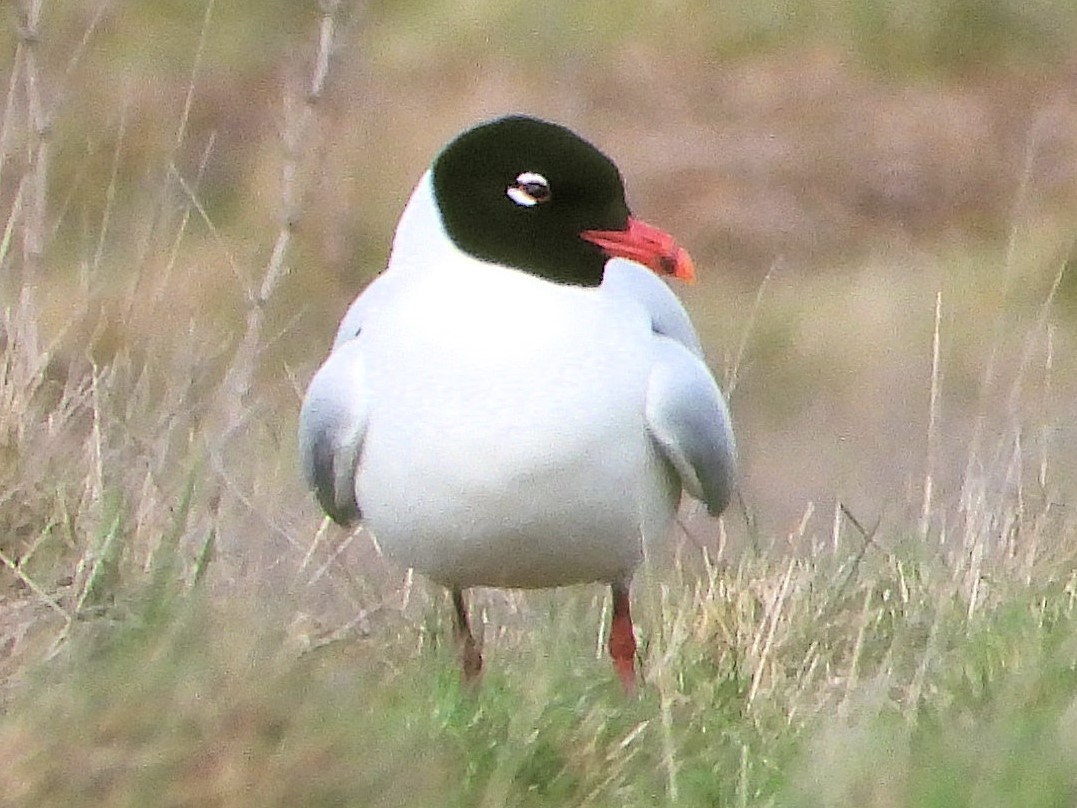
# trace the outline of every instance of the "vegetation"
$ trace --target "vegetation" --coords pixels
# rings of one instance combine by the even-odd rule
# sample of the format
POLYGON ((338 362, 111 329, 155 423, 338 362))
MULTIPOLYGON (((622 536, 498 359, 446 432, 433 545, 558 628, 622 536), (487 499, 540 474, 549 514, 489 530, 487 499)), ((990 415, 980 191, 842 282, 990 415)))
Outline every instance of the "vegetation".
POLYGON ((1077 151, 1070 44, 1077 21, 1071 2, 775 2, 731 10, 692 2, 666 3, 658 26, 651 5, 588 1, 563 12, 528 3, 73 3, 21 0, 4 16, 6 86, 0 131, 0 735, 0 806, 567 806, 1061 806, 1077 802, 1077 547, 1074 539, 1074 288, 1070 272, 1077 151), (718 523, 686 505, 678 535, 640 571, 634 590, 645 683, 637 700, 624 699, 604 655, 601 627, 609 611, 601 588, 478 593, 489 670, 476 692, 460 687, 444 594, 382 560, 368 536, 329 527, 296 477, 294 426, 301 394, 345 305, 382 264, 400 205, 439 143, 477 117, 524 108, 576 125, 619 159, 638 210, 682 233, 705 277, 684 295, 729 391, 745 457, 741 501, 718 523))

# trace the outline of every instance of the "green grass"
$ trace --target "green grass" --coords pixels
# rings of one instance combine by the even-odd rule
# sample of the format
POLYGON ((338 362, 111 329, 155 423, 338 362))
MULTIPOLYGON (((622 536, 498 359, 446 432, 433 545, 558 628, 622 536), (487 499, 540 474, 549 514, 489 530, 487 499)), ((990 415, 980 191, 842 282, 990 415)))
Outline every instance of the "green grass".
POLYGON ((1068 806, 1077 802, 1077 598, 1073 439, 1077 392, 1072 265, 1072 132, 1065 126, 1072 3, 785 1, 727 10, 688 1, 649 6, 593 1, 560 15, 532 3, 401 3, 339 8, 325 95, 307 93, 318 57, 319 5, 149 2, 134 7, 21 0, 18 9, 41 8, 41 29, 0 56, 7 83, 0 134, 0 289, 4 294, 0 381, 0 806, 911 806, 1068 806), (479 689, 460 684, 445 595, 382 560, 367 536, 327 527, 295 470, 295 421, 303 386, 323 355, 337 315, 382 261, 402 199, 440 142, 463 124, 508 106, 566 118, 616 153, 640 212, 684 233, 705 273, 683 296, 728 387, 743 452, 742 498, 718 524, 687 508, 682 530, 642 568, 632 589, 644 681, 637 699, 623 697, 603 649, 604 589, 475 594, 488 668, 479 689), (41 90, 49 126, 34 126, 33 89, 41 90), (881 120, 869 139, 853 118, 881 120))
POLYGON ((624 699, 606 662, 593 653, 599 605, 586 588, 528 599, 532 616, 487 639, 489 674, 474 693, 460 686, 438 603, 424 604, 425 621, 394 618, 357 641, 310 645, 290 622, 299 603, 258 607, 194 589, 160 607, 158 592, 131 593, 121 615, 79 620, 59 657, 33 668, 10 697, 0 736, 8 805, 650 805, 667 802, 688 805, 1065 805, 1077 795, 1077 582, 1071 556, 1028 560, 984 546, 980 571, 986 583, 974 605, 968 586, 969 560, 961 553, 869 550, 861 560, 822 550, 803 560, 753 557, 682 578, 686 568, 648 573, 637 589, 647 682, 637 700, 624 699))

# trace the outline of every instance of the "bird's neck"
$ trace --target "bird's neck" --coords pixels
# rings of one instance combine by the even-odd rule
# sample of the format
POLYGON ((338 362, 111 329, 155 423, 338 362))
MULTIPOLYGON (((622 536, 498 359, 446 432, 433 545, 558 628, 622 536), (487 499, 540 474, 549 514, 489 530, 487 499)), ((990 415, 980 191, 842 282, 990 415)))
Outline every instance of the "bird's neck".
POLYGON ((420 179, 407 202, 398 224, 393 241, 388 269, 420 269, 426 267, 434 268, 444 262, 447 253, 457 250, 445 229, 434 195, 431 173, 428 169, 420 179))

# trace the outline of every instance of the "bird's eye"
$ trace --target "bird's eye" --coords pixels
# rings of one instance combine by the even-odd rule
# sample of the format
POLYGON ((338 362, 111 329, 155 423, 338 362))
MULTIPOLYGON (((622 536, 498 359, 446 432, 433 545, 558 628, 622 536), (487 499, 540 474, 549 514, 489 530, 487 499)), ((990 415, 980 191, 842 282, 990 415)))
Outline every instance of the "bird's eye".
POLYGON ((549 201, 551 197, 551 191, 548 181, 540 174, 533 172, 524 172, 518 175, 514 183, 507 188, 506 193, 516 204, 525 207, 531 207, 549 201))

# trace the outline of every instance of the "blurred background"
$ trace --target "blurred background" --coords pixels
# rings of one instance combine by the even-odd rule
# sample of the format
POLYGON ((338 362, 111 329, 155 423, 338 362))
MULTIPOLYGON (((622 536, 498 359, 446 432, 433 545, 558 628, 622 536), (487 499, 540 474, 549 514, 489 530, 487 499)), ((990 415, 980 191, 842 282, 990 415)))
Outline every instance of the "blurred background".
POLYGON ((14 0, 0 5, 0 804, 7 805, 654 805, 663 795, 679 805, 1064 805, 1077 793, 1074 614, 1077 459, 1077 4, 1072 0, 764 0, 753 2, 590 0, 14 0), (700 281, 678 286, 730 401, 742 458, 740 497, 719 522, 687 503, 669 555, 642 566, 633 593, 646 684, 638 702, 615 697, 604 651, 607 589, 472 593, 472 617, 488 641, 488 675, 479 694, 459 692, 445 592, 380 559, 368 535, 330 527, 298 477, 295 429, 302 394, 349 303, 385 264, 399 210, 443 143, 475 122, 510 111, 544 116, 572 127, 618 162, 635 214, 675 234, 694 256, 700 281), (804 800, 775 801, 785 786, 804 787, 804 800))
MULTIPOLYGON (((1077 9, 1070 0, 777 0, 739 5, 682 0, 648 3, 590 0, 567 4, 477 0, 372 2, 23 0, 4 9, 0 68, 9 79, 2 131, 3 289, 10 307, 29 285, 41 343, 60 372, 126 363, 159 406, 185 418, 189 436, 210 423, 212 393, 239 363, 247 365, 226 417, 202 435, 209 445, 242 431, 248 441, 222 468, 249 481, 237 485, 277 536, 313 531, 318 512, 295 478, 293 433, 301 394, 348 303, 384 265, 397 216, 420 174, 446 140, 475 122, 507 112, 525 112, 565 123, 599 146, 621 166, 635 213, 673 232, 696 258, 700 283, 679 289, 702 333, 711 364, 728 388, 742 452, 744 501, 726 519, 730 535, 771 546, 797 541, 809 516, 827 526, 841 504, 862 524, 914 524, 926 501, 959 505, 974 479, 984 497, 1016 495, 1015 481, 1037 480, 1045 502, 1069 484, 1077 426, 1072 353, 1077 287, 1064 271, 1077 229, 1077 9), (180 377, 195 391, 171 397, 164 391, 180 377), (324 80, 312 94, 321 53, 328 57, 324 80)), ((242 518, 253 538, 267 530, 242 518)))

